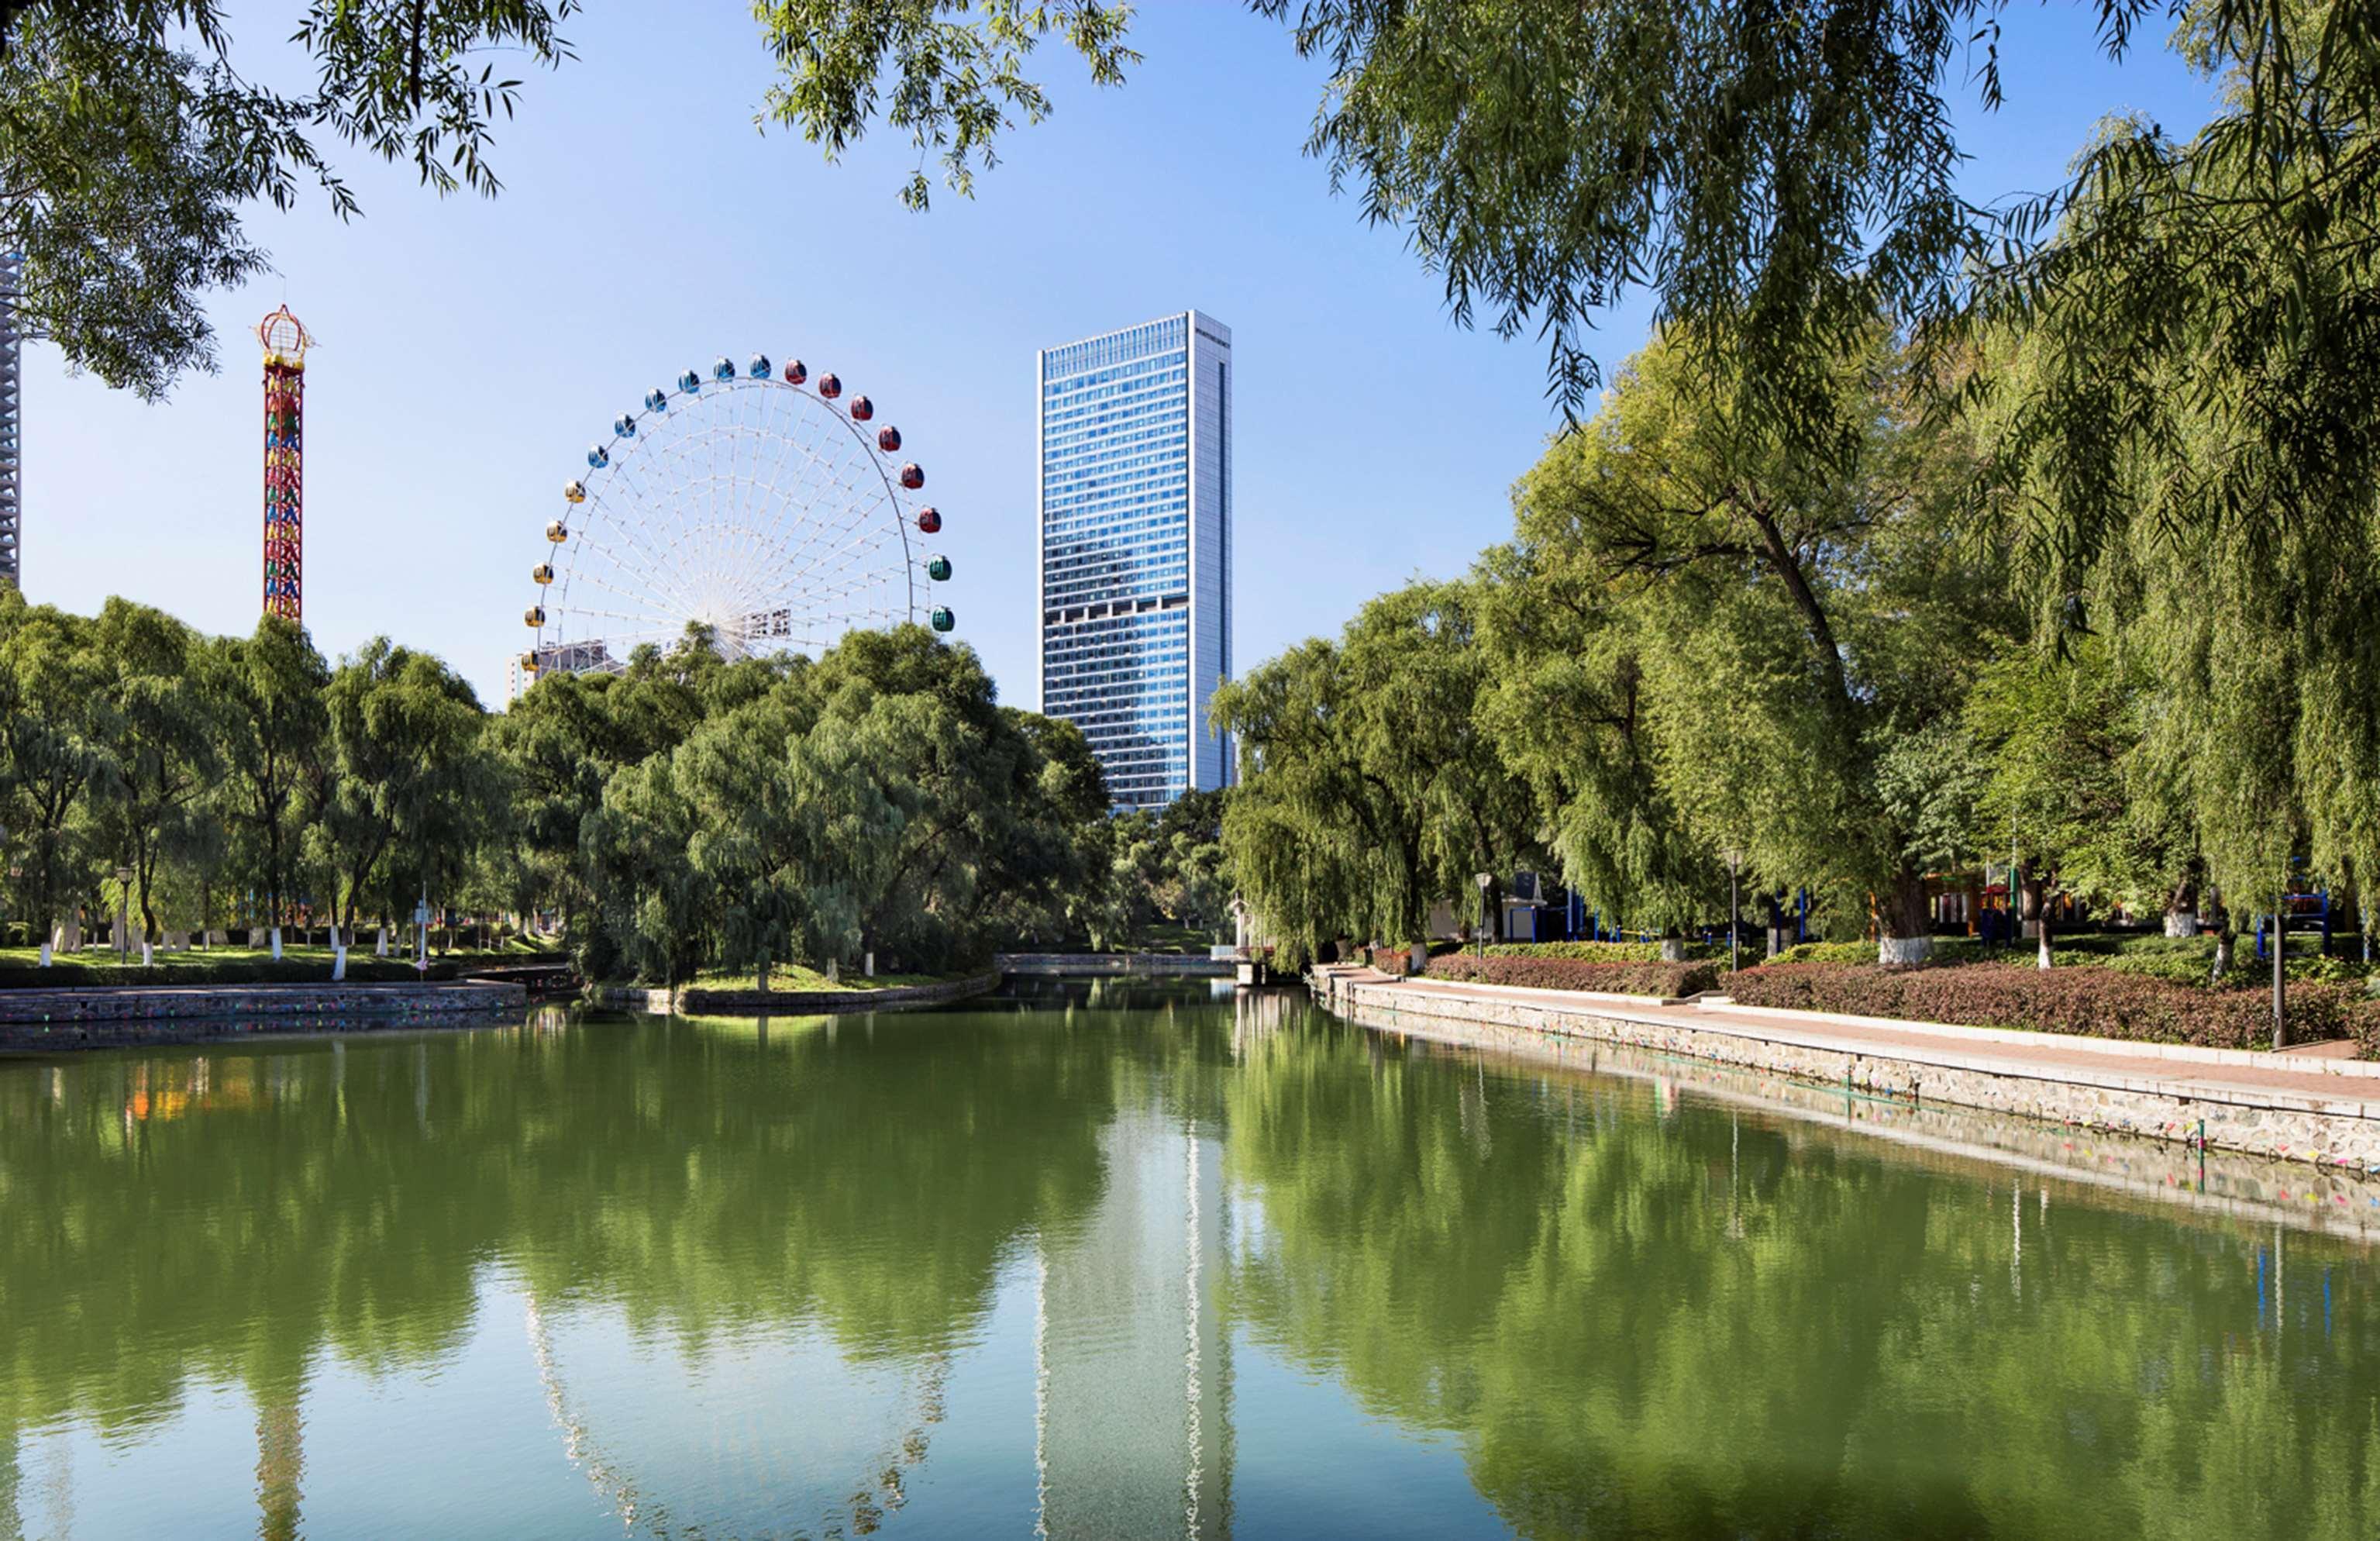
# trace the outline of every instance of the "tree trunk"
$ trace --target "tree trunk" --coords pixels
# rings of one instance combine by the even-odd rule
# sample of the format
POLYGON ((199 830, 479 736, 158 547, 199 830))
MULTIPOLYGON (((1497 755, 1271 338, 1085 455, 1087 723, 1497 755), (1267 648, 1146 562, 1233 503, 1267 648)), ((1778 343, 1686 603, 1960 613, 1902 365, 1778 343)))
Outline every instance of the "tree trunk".
POLYGON ((2177 884, 2169 896, 2163 921, 2163 933, 2168 937, 2193 937, 2200 933, 2200 921, 2195 883, 2186 877, 2177 884))
POLYGON ((1912 865, 1904 864, 1893 876, 1890 891, 1877 911, 1879 965, 1887 966, 1914 966, 1930 959, 1932 941, 1926 911, 1924 874, 1912 865))
POLYGON ((2230 915, 2219 893, 2209 894, 2215 911, 2216 943, 2209 983, 2219 983, 2228 975, 2233 964, 2234 932, 2230 915))
POLYGON ((2286 940, 2284 898, 2275 911, 2271 938, 2272 964, 2271 1004, 2273 1023, 2273 1048, 2277 1050, 2288 1048, 2285 993, 2285 967, 2286 940))

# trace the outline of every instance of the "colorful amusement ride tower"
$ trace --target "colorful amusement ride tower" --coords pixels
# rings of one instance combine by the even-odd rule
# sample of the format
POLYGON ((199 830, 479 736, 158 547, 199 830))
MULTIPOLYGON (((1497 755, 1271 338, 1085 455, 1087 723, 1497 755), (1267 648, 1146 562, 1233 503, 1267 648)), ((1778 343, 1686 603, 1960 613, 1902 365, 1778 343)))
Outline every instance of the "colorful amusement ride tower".
POLYGON ((302 529, 304 355, 313 340, 285 305, 262 320, 256 332, 263 351, 264 425, 264 476, 262 605, 264 613, 302 621, 303 533, 302 529))

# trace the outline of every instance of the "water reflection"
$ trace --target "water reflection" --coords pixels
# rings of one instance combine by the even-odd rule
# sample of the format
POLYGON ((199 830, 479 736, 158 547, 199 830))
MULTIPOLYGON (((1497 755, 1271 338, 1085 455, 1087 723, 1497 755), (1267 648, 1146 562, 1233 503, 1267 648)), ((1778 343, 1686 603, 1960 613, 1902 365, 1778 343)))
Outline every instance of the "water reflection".
POLYGON ((1945 1122, 1844 1129, 1806 1116, 1794 1089, 1625 1055, 1575 1069, 1542 1045, 1484 1056, 1334 1023, 1285 991, 1215 1000, 1208 982, 1046 981, 961 1012, 837 1018, 601 1021, 548 1009, 499 1032, 298 1042, 0 1066, 0 1534, 458 1534, 1239 1535, 1390 1532, 1525 1535, 2369 1534, 2380 1361, 2366 1245, 2288 1226, 2247 1177, 2185 1207, 2011 1145, 1988 1162, 1959 1153, 2024 1136, 1945 1122))

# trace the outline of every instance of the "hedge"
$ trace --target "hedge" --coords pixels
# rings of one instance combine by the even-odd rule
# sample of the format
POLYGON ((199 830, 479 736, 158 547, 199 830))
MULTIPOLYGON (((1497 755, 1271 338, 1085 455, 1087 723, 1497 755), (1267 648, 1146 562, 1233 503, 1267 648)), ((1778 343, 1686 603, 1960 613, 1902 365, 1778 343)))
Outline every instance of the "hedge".
MULTIPOLYGON (((331 966, 327 960, 283 960, 277 963, 270 959, 182 962, 143 969, 138 966, 95 965, 62 959, 48 967, 0 965, 0 989, 55 989, 98 988, 148 989, 197 985, 239 985, 271 983, 331 984, 331 966)), ((419 979, 450 980, 457 977, 457 965, 451 962, 431 962, 425 975, 405 962, 350 956, 346 982, 407 982, 419 979)))
POLYGON ((2357 1045, 2359 1058, 2365 1060, 2380 1060, 2380 1001, 2366 1000, 2350 1006, 2348 1011, 2349 1034, 2357 1045))
MULTIPOLYGON (((1594 940, 1574 940, 1529 943, 1501 943, 1489 945, 1485 952, 1488 957, 1555 959, 1604 963, 1642 963, 1661 961, 1659 943, 1594 940)), ((1689 953, 1697 955, 1708 951, 1698 944, 1690 945, 1689 953)))
MULTIPOLYGON (((1768 965, 1734 975, 1729 991, 1736 1002, 1755 1007, 1828 1011, 1853 1014, 2230 1049, 2253 1049, 2270 1043, 2269 996, 2254 990, 2214 990, 2097 967, 2040 969, 2013 963, 1897 969, 1803 963, 1768 965)), ((2346 1037, 2352 1023, 2362 1042, 2361 989, 2338 983, 2305 983, 2288 991, 2289 1035, 2300 1042, 2346 1037)))
POLYGON ((1431 959, 1426 973, 1432 978, 1566 990, 1586 990, 1659 997, 1682 997, 1718 988, 1720 971, 1715 963, 1599 962, 1560 957, 1516 957, 1491 953, 1488 956, 1454 955, 1431 959))

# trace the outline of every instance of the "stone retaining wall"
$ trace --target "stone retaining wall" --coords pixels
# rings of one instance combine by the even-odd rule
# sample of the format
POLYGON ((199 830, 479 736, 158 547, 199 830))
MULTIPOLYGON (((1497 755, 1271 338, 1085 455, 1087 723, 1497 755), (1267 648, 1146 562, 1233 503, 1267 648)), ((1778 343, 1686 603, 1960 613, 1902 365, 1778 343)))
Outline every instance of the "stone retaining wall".
POLYGON ((2350 1110, 2343 1098, 2333 1111, 2106 1086, 2077 1079, 1979 1070, 1770 1039, 1614 1010, 1435 994, 1318 971, 1316 992, 1334 1010, 1430 1020, 1565 1035, 1754 1068, 1878 1096, 1948 1102, 2090 1129, 2117 1131, 2292 1160, 2380 1173, 2380 1120, 2350 1110))
POLYGON ((2368 1242, 2380 1241, 2380 1184, 2359 1173, 2107 1130, 2089 1131, 1944 1101, 1880 1097, 1753 1067, 1628 1047, 1590 1037, 1443 1020, 1357 1007, 1347 1017, 1358 1026, 1403 1038, 1421 1053, 1489 1052, 1511 1062, 1572 1073, 1652 1082, 1658 1096, 1682 1086, 1713 1102, 1770 1116, 1791 1144, 1830 1137, 1821 1130, 1845 1130, 1900 1147, 1919 1159, 1985 1161, 2032 1177, 2075 1183, 2148 1204, 2174 1205, 2259 1227, 2280 1223, 2368 1242))
POLYGON ((197 1017, 409 1015, 447 1015, 488 1012, 525 1004, 525 991, 520 984, 471 981, 431 982, 211 985, 141 987, 109 986, 58 989, 12 989, 0 992, 0 1023, 53 1023, 197 1017))
POLYGON ((525 1006, 526 991, 517 984, 457 982, 419 984, 258 985, 0 992, 0 1051, 41 1051, 189 1042, 274 1032, 370 1031, 497 1017, 525 1006))

